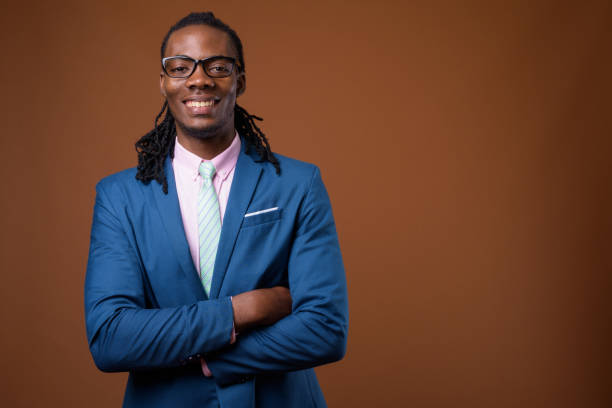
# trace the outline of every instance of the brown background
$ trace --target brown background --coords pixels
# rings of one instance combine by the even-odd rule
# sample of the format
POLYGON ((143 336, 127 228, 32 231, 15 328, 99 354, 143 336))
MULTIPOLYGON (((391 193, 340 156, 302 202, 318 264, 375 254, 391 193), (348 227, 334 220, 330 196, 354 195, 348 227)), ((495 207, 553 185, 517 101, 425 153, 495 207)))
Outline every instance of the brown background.
POLYGON ((351 325, 346 359, 316 370, 331 407, 409 406, 417 407, 610 407, 611 365, 612 281, 611 93, 612 3, 604 1, 424 2, 282 2, 230 1, 38 2, 24 1, 2 6, 1 123, 2 252, 0 393, 3 407, 56 406, 108 407, 120 406, 126 374, 103 374, 94 367, 86 345, 82 296, 95 184, 103 176, 135 164, 134 141, 150 128, 162 102, 158 89, 159 43, 170 25, 191 10, 212 9, 238 31, 245 44, 248 86, 241 105, 265 118, 264 127, 276 152, 319 164, 332 199, 349 283, 351 325))

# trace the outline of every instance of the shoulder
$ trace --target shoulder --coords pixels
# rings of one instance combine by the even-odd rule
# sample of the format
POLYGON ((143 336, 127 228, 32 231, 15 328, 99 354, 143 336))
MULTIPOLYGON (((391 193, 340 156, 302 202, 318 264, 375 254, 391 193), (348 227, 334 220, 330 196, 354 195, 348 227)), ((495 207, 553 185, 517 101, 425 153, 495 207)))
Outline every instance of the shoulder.
POLYGON ((269 162, 260 162, 264 170, 258 184, 258 190, 269 196, 270 198, 278 196, 280 202, 284 202, 280 197, 286 198, 288 202, 301 202, 307 197, 317 196, 326 191, 318 166, 314 164, 292 158, 274 152, 280 166, 280 173, 277 173, 273 164, 269 162))
POLYGON ((96 188, 97 191, 105 191, 109 193, 114 190, 118 189, 133 188, 142 183, 136 179, 136 175, 137 171, 135 167, 132 167, 110 175, 103 178, 97 183, 96 188))
POLYGON ((319 167, 314 164, 289 157, 275 152, 274 155, 278 160, 280 167, 280 174, 276 174, 276 170, 272 163, 267 162, 265 163, 266 169, 266 173, 285 181, 304 182, 308 182, 319 175, 320 172, 319 167))
POLYGON ((155 180, 145 184, 141 181, 136 179, 137 169, 134 167, 109 175, 98 182, 96 186, 96 192, 98 197, 102 200, 108 200, 116 205, 122 206, 128 203, 134 204, 146 202, 147 191, 158 187, 161 191, 161 187, 155 180))
POLYGON ((274 152, 274 155, 278 160, 282 167, 280 168, 285 167, 291 171, 302 172, 311 172, 318 168, 316 165, 308 162, 303 161, 280 154, 274 152))

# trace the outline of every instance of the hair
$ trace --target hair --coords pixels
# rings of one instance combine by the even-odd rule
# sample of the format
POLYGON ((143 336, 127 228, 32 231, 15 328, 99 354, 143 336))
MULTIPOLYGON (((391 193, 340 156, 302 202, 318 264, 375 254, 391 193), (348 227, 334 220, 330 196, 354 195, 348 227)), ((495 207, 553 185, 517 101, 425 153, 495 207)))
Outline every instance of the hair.
MULTIPOLYGON (((164 167, 165 160, 168 156, 173 157, 176 134, 176 127, 175 120, 168 106, 167 100, 155 118, 153 129, 140 138, 135 144, 138 157, 138 162, 136 178, 146 184, 153 180, 157 181, 162 187, 164 193, 168 194, 168 185, 164 167)), ((280 174, 280 164, 272 152, 268 140, 260 128, 256 125, 255 121, 264 121, 260 117, 250 114, 242 107, 236 104, 234 108, 234 126, 246 144, 245 149, 247 154, 253 147, 263 161, 267 161, 273 164, 277 174, 280 174)), ((245 66, 242 42, 234 30, 214 16, 213 12, 204 12, 200 13, 191 13, 174 24, 165 36, 161 45, 161 57, 164 57, 168 39, 172 33, 187 26, 196 25, 205 25, 216 28, 228 34, 233 45, 238 55, 237 69, 241 72, 245 72, 245 66)))

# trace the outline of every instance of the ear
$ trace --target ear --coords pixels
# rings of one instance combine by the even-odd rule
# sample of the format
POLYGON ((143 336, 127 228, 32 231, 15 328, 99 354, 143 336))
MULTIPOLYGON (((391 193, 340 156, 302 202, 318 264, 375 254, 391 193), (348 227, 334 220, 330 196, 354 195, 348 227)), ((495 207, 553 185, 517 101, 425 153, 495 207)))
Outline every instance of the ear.
POLYGON ((244 93, 246 89, 246 76, 244 72, 241 72, 237 77, 237 86, 236 95, 237 97, 244 93))
POLYGON ((161 71, 160 74, 160 92, 163 96, 165 98, 167 97, 165 89, 165 84, 166 78, 163 71, 161 71))

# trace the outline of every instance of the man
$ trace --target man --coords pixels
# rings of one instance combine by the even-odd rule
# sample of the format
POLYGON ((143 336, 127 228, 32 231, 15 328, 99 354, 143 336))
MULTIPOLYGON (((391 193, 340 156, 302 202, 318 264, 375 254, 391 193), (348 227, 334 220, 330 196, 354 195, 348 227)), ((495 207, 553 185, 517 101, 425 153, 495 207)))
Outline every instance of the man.
MULTIPOLYGON (((98 184, 85 289, 85 310, 88 341, 95 363, 103 371, 130 371, 124 401, 125 407, 303 407, 326 406, 312 367, 341 359, 345 352, 348 318, 346 283, 328 195, 315 166, 273 154, 265 136, 254 123, 257 118, 236 104, 236 98, 245 91, 246 80, 242 44, 236 33, 211 13, 192 13, 171 28, 161 46, 160 90, 166 100, 152 130, 137 142, 138 167, 105 178, 98 184)), ((271 69, 280 69, 282 62, 271 63, 271 69)))

